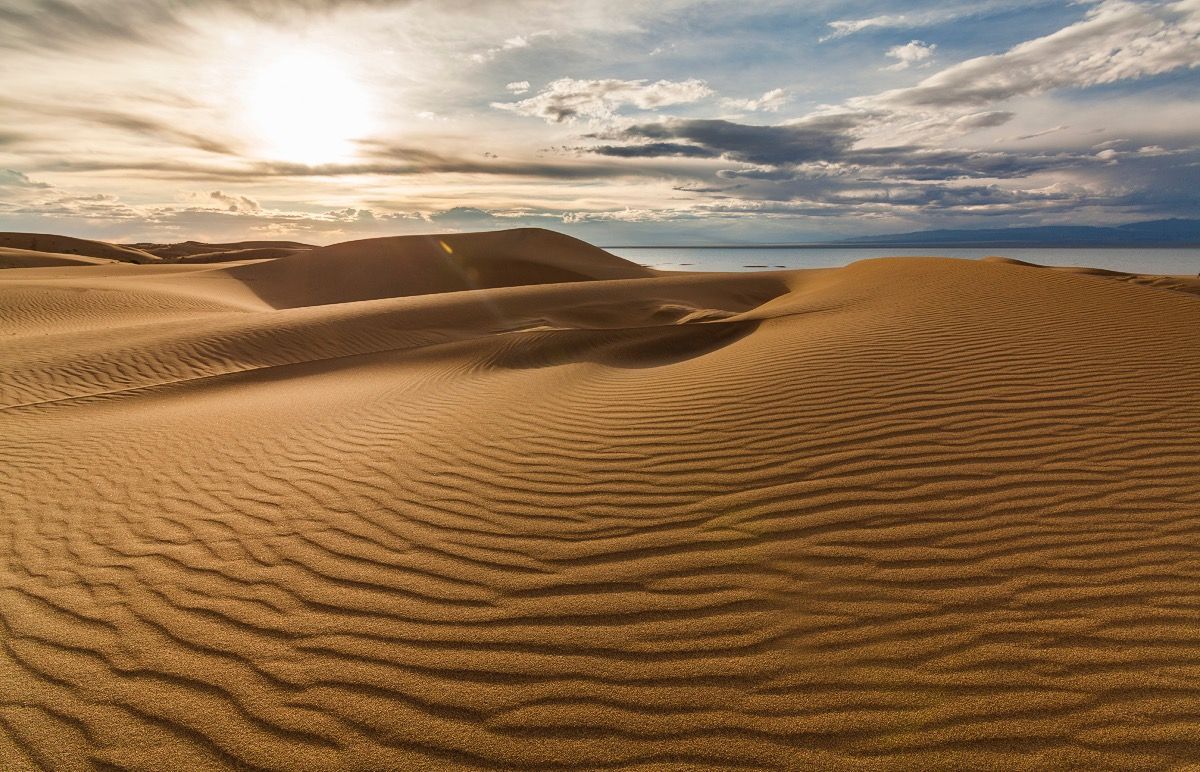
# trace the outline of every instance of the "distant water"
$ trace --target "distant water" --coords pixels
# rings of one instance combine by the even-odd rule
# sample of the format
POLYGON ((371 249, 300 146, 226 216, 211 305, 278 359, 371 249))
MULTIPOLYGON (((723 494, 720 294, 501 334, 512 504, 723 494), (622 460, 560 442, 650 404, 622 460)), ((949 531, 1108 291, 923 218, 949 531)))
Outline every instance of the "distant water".
POLYGON ((611 252, 632 261, 662 270, 730 271, 834 267, 869 258, 892 256, 939 256, 974 259, 996 255, 1044 265, 1092 267, 1139 273, 1197 275, 1200 271, 1200 248, 1009 248, 998 246, 987 248, 953 248, 935 247, 913 248, 764 248, 758 247, 702 248, 623 247, 609 248, 611 252))

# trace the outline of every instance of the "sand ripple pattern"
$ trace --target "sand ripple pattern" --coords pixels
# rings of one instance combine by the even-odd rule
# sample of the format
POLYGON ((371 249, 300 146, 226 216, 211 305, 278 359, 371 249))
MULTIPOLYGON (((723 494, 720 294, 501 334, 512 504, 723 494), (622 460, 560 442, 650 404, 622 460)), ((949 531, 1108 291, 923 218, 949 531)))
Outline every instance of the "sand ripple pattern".
MULTIPOLYGON (((1200 765, 1200 301, 1193 295, 1096 276, 997 263, 890 258, 833 270, 763 276, 660 278, 514 288, 259 311, 189 302, 131 325, 122 303, 71 306, 54 292, 45 319, 91 315, 96 324, 0 340, 0 684, 0 758, 5 769, 796 768, 1162 768, 1200 765)), ((21 313, 33 320, 29 286, 21 285, 21 313)))

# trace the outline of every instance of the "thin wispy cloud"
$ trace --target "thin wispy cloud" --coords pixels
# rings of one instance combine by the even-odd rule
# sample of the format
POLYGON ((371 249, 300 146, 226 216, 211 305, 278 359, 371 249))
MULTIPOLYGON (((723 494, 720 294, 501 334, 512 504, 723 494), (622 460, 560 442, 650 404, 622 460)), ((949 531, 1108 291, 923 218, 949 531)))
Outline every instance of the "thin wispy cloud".
POLYGON ((776 88, 765 92, 760 96, 756 98, 741 99, 727 98, 722 100, 722 106, 730 109, 754 112, 757 111, 778 112, 792 97, 785 88, 776 88))
POLYGON ((859 102, 922 106, 980 105, 1065 88, 1081 88, 1149 77, 1179 69, 1200 67, 1200 4, 1190 0, 1157 6, 1120 0, 1106 0, 1088 9, 1085 19, 1046 36, 1024 42, 1003 53, 973 58, 942 70, 913 87, 898 90, 859 102))
POLYGON ((530 47, 533 42, 540 38, 549 37, 554 34, 550 31, 543 30, 527 34, 515 35, 505 40, 499 45, 491 47, 483 51, 471 54, 469 58, 474 62, 482 64, 491 61, 501 54, 506 52, 530 47))
POLYGON ((981 2, 961 2, 934 4, 927 8, 880 14, 865 17, 836 19, 829 21, 826 25, 830 31, 818 39, 822 43, 864 32, 890 30, 907 30, 928 27, 960 20, 1019 10, 1024 6, 1043 6, 1048 4, 1043 0, 985 0, 981 2))

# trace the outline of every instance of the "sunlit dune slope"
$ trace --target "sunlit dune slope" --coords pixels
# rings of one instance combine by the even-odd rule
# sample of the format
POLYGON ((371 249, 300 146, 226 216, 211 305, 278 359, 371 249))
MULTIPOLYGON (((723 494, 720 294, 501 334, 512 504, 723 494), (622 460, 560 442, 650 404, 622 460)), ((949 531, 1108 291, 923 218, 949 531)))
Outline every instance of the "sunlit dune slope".
POLYGON ((1200 295, 1200 277, 1175 275, 1151 275, 1130 273, 1106 269, 1082 267, 1049 267, 1004 257, 995 256, 984 258, 985 261, 1006 263, 1006 264, 1023 266, 1040 270, 1050 270, 1105 277, 1136 284, 1191 293, 1200 295))
POLYGON ((1200 299, 1186 291, 1085 272, 934 258, 869 259, 840 269, 740 274, 655 274, 564 236, 526 231, 355 242, 255 263, 14 269, 0 273, 0 754, 4 768, 240 769, 683 768, 959 769, 1166 768, 1200 764, 1200 569, 1195 546, 1200 527, 1200 299))

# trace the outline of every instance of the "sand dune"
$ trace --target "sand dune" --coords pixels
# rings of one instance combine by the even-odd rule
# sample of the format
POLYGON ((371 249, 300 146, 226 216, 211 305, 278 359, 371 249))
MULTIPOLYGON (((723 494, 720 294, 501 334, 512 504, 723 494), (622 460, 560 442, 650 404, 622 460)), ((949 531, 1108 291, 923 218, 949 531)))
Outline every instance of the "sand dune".
POLYGON ((1107 269, 1081 267, 1043 266, 1024 261, 996 256, 983 259, 987 261, 1016 265, 1043 270, 1051 270, 1110 278, 1115 280, 1196 294, 1200 294, 1200 277, 1169 275, 1154 275, 1138 274, 1107 269))
POLYGON ((528 228, 484 233, 378 238, 347 242, 296 254, 286 259, 237 268, 230 273, 260 294, 272 307, 283 308, 510 286, 573 282, 600 279, 626 279, 653 276, 653 272, 571 237, 546 230, 528 228))
POLYGON ((135 248, 85 239, 47 234, 0 232, 0 248, 27 250, 58 254, 74 255, 135 263, 145 263, 158 261, 157 256, 135 248))
POLYGON ((17 248, 0 247, 0 268, 32 268, 77 265, 98 265, 115 263, 115 260, 74 254, 59 253, 17 248))
POLYGON ((259 240, 228 243, 212 243, 189 241, 168 244, 148 243, 129 244, 125 246, 147 252, 164 259, 177 259, 185 261, 193 261, 199 258, 211 258, 214 254, 239 253, 251 250, 271 251, 277 253, 263 256, 277 257, 297 251, 313 249, 313 245, 289 241, 263 241, 259 240))
POLYGON ((93 769, 724 768, 1165 768, 1200 764, 1200 399, 1200 302, 1189 285, 986 261, 900 258, 861 261, 840 269, 734 274, 658 274, 556 233, 525 231, 357 241, 254 262, 18 268, 0 273, 0 642, 0 758, 5 768, 93 769))
POLYGON ((207 252, 197 253, 177 258, 176 262, 185 263, 211 263, 252 260, 270 259, 289 256, 305 250, 300 250, 287 247, 253 247, 249 248, 224 249, 207 252))

